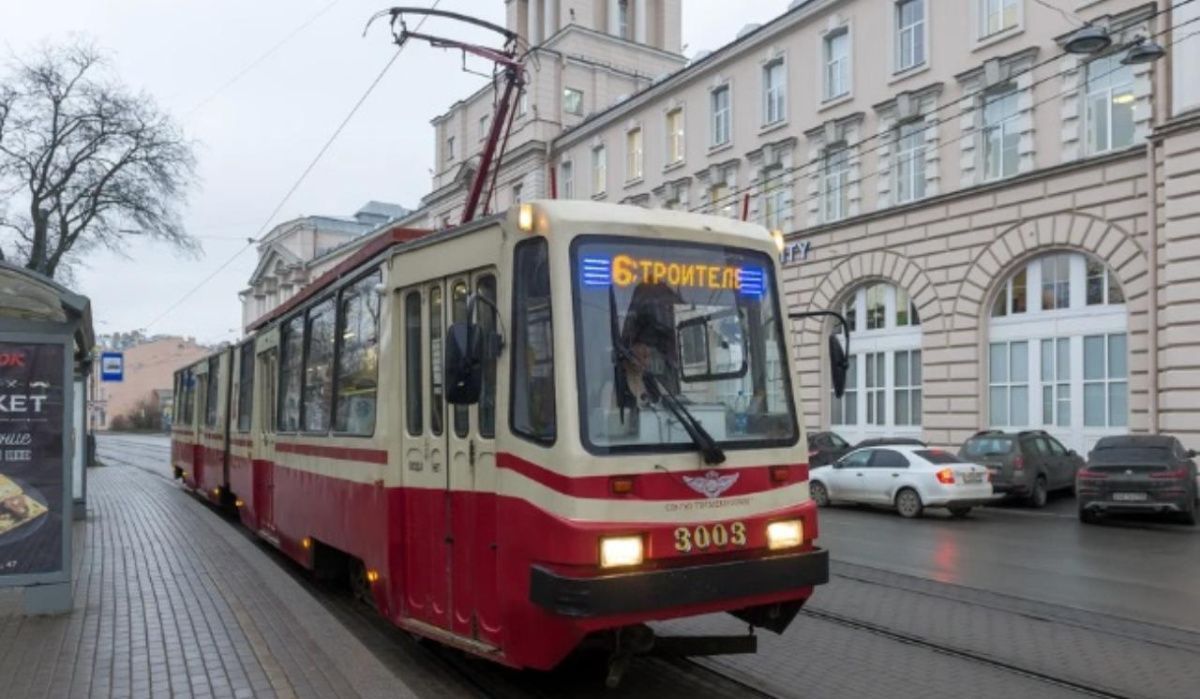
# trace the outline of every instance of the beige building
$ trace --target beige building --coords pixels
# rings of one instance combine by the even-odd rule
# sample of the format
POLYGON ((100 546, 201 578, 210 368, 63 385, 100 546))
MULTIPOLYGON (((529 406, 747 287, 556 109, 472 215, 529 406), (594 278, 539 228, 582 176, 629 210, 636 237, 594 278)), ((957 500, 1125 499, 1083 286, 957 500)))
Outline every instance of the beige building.
POLYGON ((162 391, 170 392, 173 386, 174 372, 181 367, 196 361, 212 352, 212 348, 200 345, 190 338, 172 337, 155 337, 119 349, 124 354, 124 376, 122 382, 101 382, 99 370, 92 372, 89 394, 89 423, 92 430, 107 430, 114 417, 129 415, 142 400, 162 404, 162 391))
POLYGON ((243 306, 242 321, 244 327, 284 302, 305 286, 354 252, 364 240, 410 214, 408 210, 398 205, 369 201, 351 217, 305 216, 277 225, 257 243, 258 263, 245 289, 238 294, 243 306))

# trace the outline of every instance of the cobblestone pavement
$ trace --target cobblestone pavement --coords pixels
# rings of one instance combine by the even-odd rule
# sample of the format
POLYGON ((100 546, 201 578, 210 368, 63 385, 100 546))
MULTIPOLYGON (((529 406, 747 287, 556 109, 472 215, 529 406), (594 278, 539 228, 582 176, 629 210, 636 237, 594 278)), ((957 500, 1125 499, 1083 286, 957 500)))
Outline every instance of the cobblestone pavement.
POLYGON ((71 615, 23 618, 16 590, 0 591, 0 697, 394 697, 415 696, 401 681, 258 548, 212 512, 166 480, 129 467, 110 466, 89 470, 89 526, 76 525, 75 607, 71 615))

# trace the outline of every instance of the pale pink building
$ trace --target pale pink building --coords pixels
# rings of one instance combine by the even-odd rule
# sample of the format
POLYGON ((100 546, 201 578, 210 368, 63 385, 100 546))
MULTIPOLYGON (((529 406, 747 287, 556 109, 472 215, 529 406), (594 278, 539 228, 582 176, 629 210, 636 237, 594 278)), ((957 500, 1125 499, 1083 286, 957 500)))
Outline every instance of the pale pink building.
POLYGON ((121 382, 100 382, 100 372, 93 372, 91 379, 89 414, 90 425, 93 430, 107 430, 114 417, 130 413, 141 399, 155 401, 159 392, 165 390, 169 392, 172 388, 174 371, 197 360, 212 352, 212 348, 198 344, 191 338, 167 337, 151 339, 142 343, 124 348, 124 376, 121 382))

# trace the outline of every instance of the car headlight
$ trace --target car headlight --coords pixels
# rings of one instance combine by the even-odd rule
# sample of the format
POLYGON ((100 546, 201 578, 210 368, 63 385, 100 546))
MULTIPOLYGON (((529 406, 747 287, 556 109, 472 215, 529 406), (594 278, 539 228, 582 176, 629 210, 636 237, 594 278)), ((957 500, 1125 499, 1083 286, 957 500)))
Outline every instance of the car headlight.
POLYGON ((769 523, 767 529, 768 545, 770 549, 781 549, 799 546, 803 540, 803 524, 801 520, 786 520, 769 523))
POLYGON ((601 539, 600 556, 601 567, 608 568, 640 565, 643 561, 643 544, 641 536, 622 536, 618 537, 606 537, 601 539))

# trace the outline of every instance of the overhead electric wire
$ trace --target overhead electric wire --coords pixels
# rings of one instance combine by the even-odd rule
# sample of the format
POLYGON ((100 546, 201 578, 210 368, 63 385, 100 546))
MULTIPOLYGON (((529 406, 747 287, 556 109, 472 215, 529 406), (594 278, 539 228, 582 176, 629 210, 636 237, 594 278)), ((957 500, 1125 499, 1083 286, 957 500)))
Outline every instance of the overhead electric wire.
MULTIPOLYGON (((719 199, 688 209, 693 213, 713 206, 720 207, 734 202, 754 188, 753 184, 733 190, 719 199)), ((957 106, 967 100, 973 100, 988 93, 991 87, 984 87, 937 106, 923 116, 927 117, 957 106)), ((1173 5, 1141 17, 1109 30, 1110 34, 1115 34, 1161 15, 1168 10, 1178 8, 1197 0, 1182 0, 1173 5)), ((1068 53, 1064 51, 1009 75, 1010 81, 1066 57, 1068 53)), ((777 178, 809 168, 818 168, 824 164, 824 156, 820 156, 787 169, 773 176, 777 178)), ((918 130, 919 134, 955 119, 960 118, 966 110, 965 109, 947 117, 924 123, 918 130)), ((854 143, 852 147, 857 148, 873 141, 890 138, 892 134, 890 130, 870 135, 854 143)), ((1058 71, 1034 81, 1028 89, 1032 89, 1049 80, 1063 75, 1065 71, 1058 71)), ((856 154, 858 159, 892 144, 887 139, 880 144, 856 154)), ((1151 38, 1173 30, 1169 27, 1161 31, 1148 34, 1151 38)), ((1182 26, 1195 20, 1190 20, 1182 26)))
MULTIPOLYGON (((231 264, 247 250, 262 239, 274 219, 301 185, 394 64, 404 50, 404 46, 400 46, 394 53, 358 99, 344 118, 252 237, 230 257, 146 325, 144 327, 148 329, 170 314, 231 264)), ((442 0, 434 0, 430 9, 436 8, 442 0)), ((418 31, 425 20, 424 16, 417 26, 418 31)))

